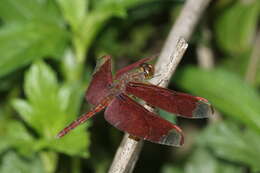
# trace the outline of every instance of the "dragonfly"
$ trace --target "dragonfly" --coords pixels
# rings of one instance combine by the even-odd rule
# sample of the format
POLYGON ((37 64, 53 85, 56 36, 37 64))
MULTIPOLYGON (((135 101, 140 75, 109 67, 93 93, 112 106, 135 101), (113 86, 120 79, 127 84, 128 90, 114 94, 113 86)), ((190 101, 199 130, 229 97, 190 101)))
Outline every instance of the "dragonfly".
POLYGON ((207 118, 213 114, 213 108, 206 98, 193 96, 188 94, 174 91, 154 85, 149 83, 148 80, 154 77, 154 66, 148 63, 154 58, 149 57, 140 60, 117 71, 114 77, 112 74, 111 68, 111 56, 107 55, 102 57, 98 60, 93 74, 92 79, 86 92, 85 98, 90 104, 94 105, 92 109, 78 118, 58 133, 57 137, 60 138, 79 125, 83 123, 97 113, 105 109, 104 116, 105 120, 118 129, 129 134, 136 139, 143 139, 154 143, 172 146, 181 146, 184 142, 184 137, 181 128, 174 124, 162 118, 154 112, 150 111, 135 101, 135 98, 141 99, 149 105, 162 109, 170 113, 186 118, 207 118))

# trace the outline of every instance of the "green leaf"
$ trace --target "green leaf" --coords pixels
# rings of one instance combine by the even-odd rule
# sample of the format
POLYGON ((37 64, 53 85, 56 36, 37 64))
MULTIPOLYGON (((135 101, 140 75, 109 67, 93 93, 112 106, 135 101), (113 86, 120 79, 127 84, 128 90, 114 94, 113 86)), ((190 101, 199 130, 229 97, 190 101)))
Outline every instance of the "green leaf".
POLYGON ((85 17, 87 10, 88 0, 57 0, 65 18, 72 27, 72 28, 74 31, 78 30, 80 25, 85 17))
POLYGON ((238 55, 230 56, 226 57, 225 56, 221 62, 220 66, 239 75, 239 76, 244 77, 246 73, 248 68, 248 64, 250 60, 250 55, 251 57, 252 50, 248 50, 250 51, 246 51, 238 55))
MULTIPOLYGON (((27 157, 31 157, 34 153, 35 151, 33 146, 36 142, 35 140, 27 130, 23 124, 17 120, 9 118, 6 112, 0 112, 0 139, 1 137, 0 144, 0 154, 9 149, 16 149, 19 153, 20 154, 27 157)), ((1 108, 4 109, 4 107, 1 108)))
POLYGON ((94 9, 87 14, 81 24, 81 26, 79 30, 75 31, 73 41, 76 51, 77 59, 80 63, 81 62, 83 61, 86 53, 97 34, 100 30, 106 23, 107 20, 114 16, 118 16, 121 17, 125 15, 125 11, 123 7, 119 5, 121 4, 119 3, 116 4, 112 3, 113 4, 108 3, 107 5, 94 9))
POLYGON ((211 102, 213 106, 222 112, 227 116, 229 116, 239 121, 248 127, 253 129, 260 133, 260 98, 258 94, 255 89, 248 85, 237 76, 234 74, 229 72, 222 69, 212 70, 209 71, 200 69, 195 67, 188 67, 183 70, 175 81, 178 85, 192 93, 206 98, 211 102))
POLYGON ((73 30, 73 42, 75 50, 76 55, 76 59, 81 63, 83 62, 90 46, 92 42, 96 37, 96 36, 101 29, 111 17, 126 17, 127 4, 132 4, 130 3, 124 3, 129 1, 127 0, 123 1, 111 0, 106 0, 94 1, 92 5, 92 9, 87 12, 87 2, 82 3, 82 0, 77 0, 76 3, 74 1, 70 1, 58 0, 59 4, 64 16, 73 30))
POLYGON ((201 138, 201 143, 205 143, 216 155, 224 159, 241 163, 248 165, 252 168, 253 172, 256 172, 260 170, 259 162, 260 162, 259 156, 260 148, 259 144, 260 142, 259 134, 256 133, 250 129, 241 129, 233 123, 229 122, 222 122, 213 125, 207 129, 205 131, 201 138))
POLYGON ((2 157, 2 161, 0 165, 0 172, 3 173, 44 173, 44 169, 41 162, 39 158, 35 157, 35 158, 28 160, 27 158, 26 160, 18 156, 16 153, 12 152, 8 152, 2 157))
POLYGON ((50 148, 57 151, 72 155, 87 156, 88 154, 86 150, 89 145, 89 135, 84 131, 86 125, 77 128, 61 139, 56 139, 55 137, 59 131, 65 127, 69 122, 76 118, 83 96, 84 91, 80 83, 71 85, 60 85, 57 80, 55 73, 49 66, 39 60, 38 62, 34 63, 26 74, 24 88, 27 100, 17 99, 13 100, 13 106, 19 113, 26 123, 34 129, 40 137, 38 144, 34 147, 38 150, 45 148, 50 148))
POLYGON ((38 12, 40 4, 39 5, 39 1, 29 0, 25 2, 27 3, 20 3, 19 1, 13 0, 1 0, 0 3, 0 17, 6 22, 11 22, 18 21, 27 20, 31 18, 36 14, 40 14, 38 12), (32 10, 27 10, 30 9, 32 10))
POLYGON ((59 152, 74 156, 89 157, 89 154, 87 150, 90 144, 90 139, 89 141, 90 135, 89 133, 85 133, 85 129, 89 127, 89 123, 88 123, 78 127, 62 138, 60 139, 51 140, 49 144, 49 147, 59 152))
POLYGON ((33 155, 35 151, 33 146, 36 142, 31 135, 27 130, 23 124, 17 121, 10 121, 7 125, 7 131, 5 135, 7 140, 8 140, 12 147, 16 148, 19 152, 20 153, 25 156, 29 156, 33 155))
POLYGON ((4 0, 0 2, 0 10, 4 9, 0 14, 4 20, 4 25, 0 29, 0 49, 1 55, 0 60, 0 77, 5 75, 32 62, 33 60, 49 56, 54 57, 59 57, 65 47, 66 41, 68 38, 68 34, 62 24, 62 19, 58 16, 57 11, 54 6, 48 4, 53 4, 53 2, 47 3, 48 2, 38 3, 34 3, 39 1, 32 1, 30 0, 25 2, 19 1, 12 1, 4 0), (8 9, 12 9, 15 15, 12 15, 8 9))
POLYGON ((222 12, 216 21, 215 26, 216 37, 218 45, 225 51, 232 53, 240 53, 248 50, 251 46, 255 33, 257 24, 259 12, 259 8, 256 1, 246 2, 241 1, 237 1, 234 5, 222 12))
POLYGON ((60 17, 59 12, 53 1, 47 0, 36 1, 34 0, 26 0, 25 2, 21 1, 13 0, 1 0, 0 3, 0 18, 3 19, 4 23, 9 23, 26 21, 40 19, 40 18, 45 20, 48 21, 52 20, 52 21, 56 20, 59 21, 60 17))
POLYGON ((50 129, 43 131, 47 124, 51 122, 53 123, 56 118, 59 119, 62 115, 62 113, 57 102, 59 101, 57 95, 58 89, 58 85, 55 74, 48 66, 41 62, 37 62, 37 63, 33 65, 27 73, 25 79, 25 84, 24 86, 26 95, 27 95, 29 102, 19 100, 15 100, 14 105, 16 109, 17 109, 24 119, 27 122, 41 134, 46 133, 51 133, 48 135, 54 135, 53 128, 49 127, 50 129), (47 115, 51 113, 47 119, 45 115, 47 115))
POLYGON ((122 1, 114 0, 100 0, 98 1, 93 1, 93 4, 94 8, 102 8, 106 7, 110 5, 113 6, 113 5, 116 6, 114 5, 120 6, 125 9, 140 5, 144 5, 143 4, 151 2, 150 0, 120 0, 122 1))

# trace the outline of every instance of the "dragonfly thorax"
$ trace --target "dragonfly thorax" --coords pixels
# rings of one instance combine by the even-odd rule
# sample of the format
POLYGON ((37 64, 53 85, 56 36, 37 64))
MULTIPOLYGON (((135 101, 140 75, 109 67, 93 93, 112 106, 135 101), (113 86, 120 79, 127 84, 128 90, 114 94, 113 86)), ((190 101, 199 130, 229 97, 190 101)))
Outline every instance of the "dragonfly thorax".
POLYGON ((125 92, 125 89, 128 83, 131 82, 144 82, 149 79, 153 77, 154 71, 154 67, 151 65, 146 63, 142 63, 139 67, 140 68, 137 68, 124 74, 114 81, 111 87, 111 93, 115 94, 113 95, 120 93, 125 92))

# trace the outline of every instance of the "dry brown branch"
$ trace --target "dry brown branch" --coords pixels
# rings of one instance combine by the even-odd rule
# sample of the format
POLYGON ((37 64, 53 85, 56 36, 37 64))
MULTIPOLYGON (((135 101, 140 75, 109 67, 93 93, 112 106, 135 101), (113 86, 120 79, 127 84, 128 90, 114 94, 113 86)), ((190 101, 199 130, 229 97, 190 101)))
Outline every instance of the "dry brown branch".
MULTIPOLYGON (((155 76, 160 73, 159 77, 153 79, 151 82, 155 84, 159 84, 161 86, 166 87, 170 78, 176 69, 187 47, 187 43, 184 41, 189 39, 199 18, 206 7, 209 4, 210 0, 187 0, 179 16, 171 30, 169 35, 165 43, 155 67, 156 68, 156 72, 155 76), (185 38, 181 40, 180 38, 185 38)), ((108 173, 127 173, 132 172, 139 155, 142 145, 142 141, 138 142, 132 139, 128 138, 128 134, 125 135, 117 151, 116 155, 110 168, 108 173)))

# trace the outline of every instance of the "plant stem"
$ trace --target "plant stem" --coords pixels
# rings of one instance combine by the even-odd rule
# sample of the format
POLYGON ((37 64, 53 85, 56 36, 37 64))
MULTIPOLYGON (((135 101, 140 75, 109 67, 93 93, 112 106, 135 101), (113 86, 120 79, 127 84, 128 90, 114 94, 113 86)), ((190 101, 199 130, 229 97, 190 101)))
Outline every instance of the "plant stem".
POLYGON ((46 173, 54 173, 56 169, 58 158, 58 157, 57 153, 49 151, 42 151, 40 154, 41 159, 44 166, 45 170, 46 173))

